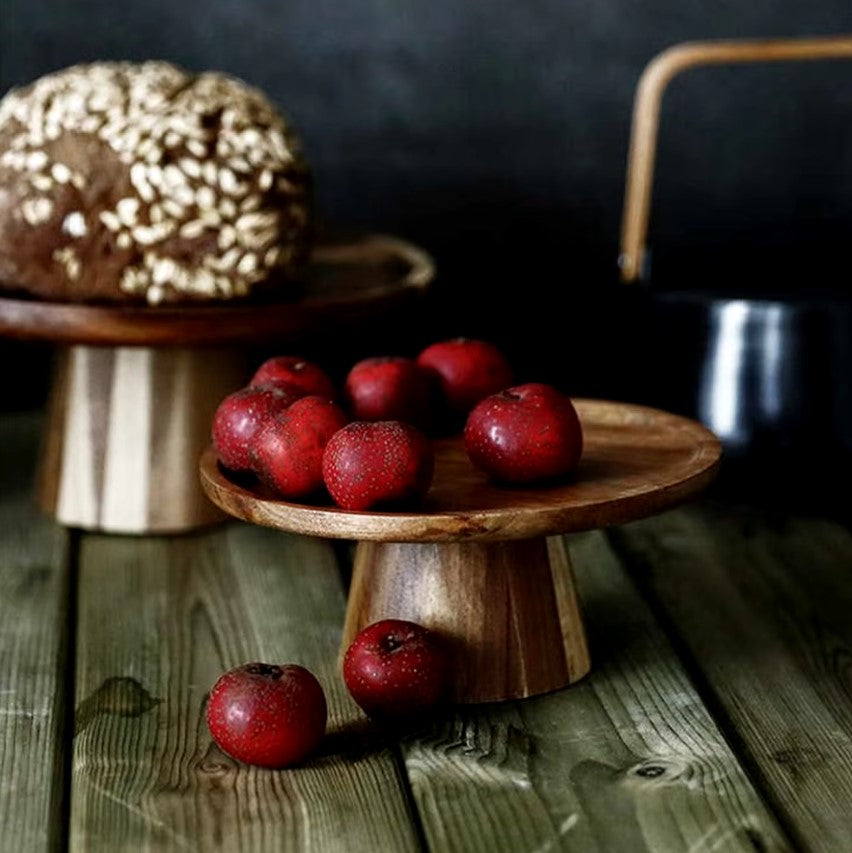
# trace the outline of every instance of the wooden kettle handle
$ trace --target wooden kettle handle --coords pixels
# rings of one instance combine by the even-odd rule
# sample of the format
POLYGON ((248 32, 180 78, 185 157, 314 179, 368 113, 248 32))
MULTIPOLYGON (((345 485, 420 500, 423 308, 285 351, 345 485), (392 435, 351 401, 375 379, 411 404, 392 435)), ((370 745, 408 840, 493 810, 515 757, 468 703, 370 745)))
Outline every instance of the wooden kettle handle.
POLYGON ((655 153, 662 97, 669 82, 681 72, 698 66, 719 64, 852 58, 852 35, 825 37, 752 40, 715 40, 686 42, 674 45, 657 54, 646 66, 639 80, 635 97, 626 178, 626 188, 623 212, 619 261, 622 282, 636 281, 643 269, 653 181, 655 153))

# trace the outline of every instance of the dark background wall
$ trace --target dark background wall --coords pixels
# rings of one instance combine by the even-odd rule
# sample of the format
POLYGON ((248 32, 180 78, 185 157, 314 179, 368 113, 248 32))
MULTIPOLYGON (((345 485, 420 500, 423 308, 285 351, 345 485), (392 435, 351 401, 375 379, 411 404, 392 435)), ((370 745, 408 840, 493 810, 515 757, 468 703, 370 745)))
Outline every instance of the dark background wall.
MULTIPOLYGON (((154 0, 117 3, 104 0, 4 0, 0 17, 0 91, 82 60, 165 58, 192 69, 221 68, 266 90, 299 128, 315 172, 320 215, 331 222, 400 234, 434 253, 440 272, 430 313, 394 329, 387 346, 411 346, 443 334, 487 335, 507 347, 526 376, 564 380, 576 393, 632 393, 619 379, 633 363, 632 316, 618 310, 623 289, 616 284, 616 260, 632 97, 640 71, 656 52, 685 39, 830 34, 852 31, 852 7, 847 0, 715 2, 688 0, 317 0, 154 0)), ((782 278, 792 290, 818 283, 846 290, 839 274, 852 221, 852 62, 698 70, 676 80, 665 103, 653 219, 654 276, 659 287, 722 283, 731 290, 771 291, 782 278)), ((43 387, 43 348, 3 344, 6 365, 33 362, 33 370, 3 370, 13 399, 27 401, 43 387)))

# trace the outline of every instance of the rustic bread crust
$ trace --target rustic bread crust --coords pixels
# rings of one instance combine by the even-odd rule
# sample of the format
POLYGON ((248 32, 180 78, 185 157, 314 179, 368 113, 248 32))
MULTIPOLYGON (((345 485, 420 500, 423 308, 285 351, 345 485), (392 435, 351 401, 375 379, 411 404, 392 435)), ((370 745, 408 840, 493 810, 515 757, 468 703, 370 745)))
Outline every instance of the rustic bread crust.
POLYGON ((280 289, 283 294, 293 289, 310 247, 310 173, 294 131, 263 93, 221 73, 191 74, 166 62, 79 64, 47 76, 0 99, 0 286, 50 300, 78 302, 127 301, 152 304, 239 298, 280 289))

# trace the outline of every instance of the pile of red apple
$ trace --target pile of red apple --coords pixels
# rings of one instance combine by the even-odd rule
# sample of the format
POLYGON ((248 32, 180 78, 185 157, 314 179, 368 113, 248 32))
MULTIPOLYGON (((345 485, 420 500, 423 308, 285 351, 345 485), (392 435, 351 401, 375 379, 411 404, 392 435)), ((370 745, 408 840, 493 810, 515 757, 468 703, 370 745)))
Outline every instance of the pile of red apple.
MULTIPOLYGON (((321 501, 328 497, 348 511, 414 505, 429 491, 434 469, 433 438, 463 431, 464 447, 472 464, 498 484, 535 484, 555 481, 576 470, 582 450, 582 428, 570 396, 543 382, 513 385, 513 372, 505 355, 490 342, 462 338, 433 343, 413 358, 394 356, 367 358, 351 366, 340 393, 327 373, 315 363, 293 356, 272 357, 261 365, 247 386, 222 400, 213 419, 212 437, 220 462, 228 470, 253 473, 284 500, 321 501)), ((327 707, 323 688, 312 672, 297 664, 250 663, 225 672, 213 686, 207 706, 207 722, 215 741, 225 752, 243 762, 269 767, 285 767, 300 763, 318 748, 325 734, 327 707)), ((369 625, 358 634, 344 656, 343 677, 351 696, 371 717, 384 720, 421 713, 435 706, 445 696, 450 678, 449 647, 440 635, 414 623, 391 619, 369 625)))
POLYGON ((220 461, 226 469, 253 473, 283 500, 321 503, 327 495, 339 506, 350 511, 415 506, 431 486, 434 468, 433 438, 462 430, 465 449, 472 464, 498 484, 536 484, 558 480, 576 469, 582 450, 582 428, 571 398, 550 384, 536 383, 513 385, 513 373, 507 357, 488 341, 459 338, 430 344, 415 357, 388 356, 363 359, 351 367, 340 391, 321 366, 296 356, 276 356, 262 363, 246 387, 223 399, 213 418, 212 438, 220 461))

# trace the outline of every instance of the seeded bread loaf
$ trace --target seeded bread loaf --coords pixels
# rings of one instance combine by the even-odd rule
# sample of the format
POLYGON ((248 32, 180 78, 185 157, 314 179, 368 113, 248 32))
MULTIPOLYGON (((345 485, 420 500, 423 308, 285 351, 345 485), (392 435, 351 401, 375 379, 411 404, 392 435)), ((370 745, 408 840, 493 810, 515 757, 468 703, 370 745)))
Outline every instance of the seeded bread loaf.
POLYGON ((310 225, 310 178, 297 137, 268 99, 259 91, 220 73, 191 74, 165 62, 81 64, 46 76, 0 100, 0 286, 50 300, 81 302, 120 301, 156 303, 230 299, 291 288, 308 253, 310 225))

